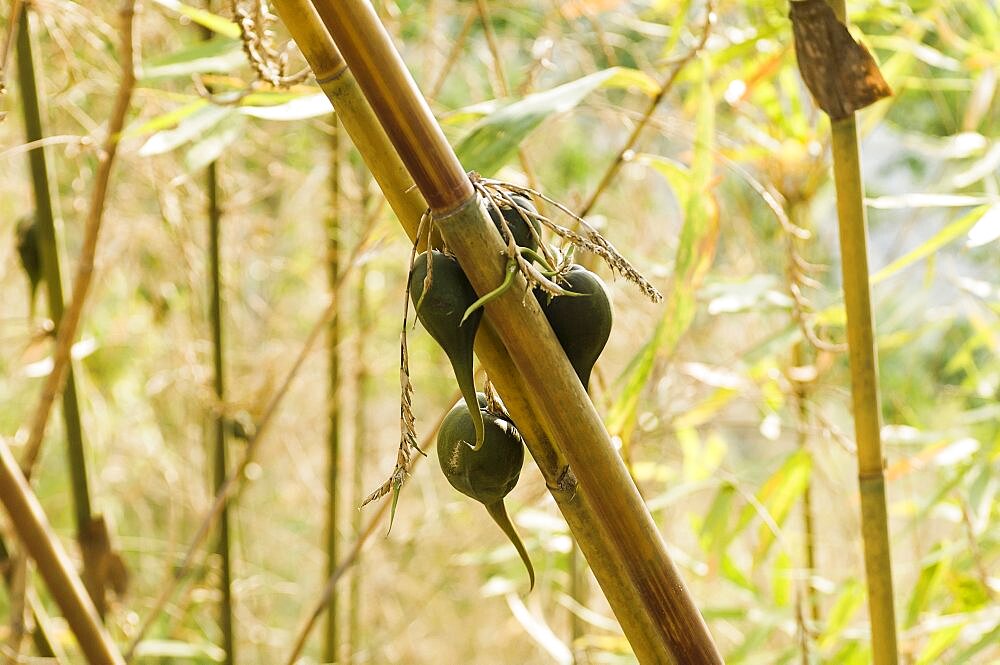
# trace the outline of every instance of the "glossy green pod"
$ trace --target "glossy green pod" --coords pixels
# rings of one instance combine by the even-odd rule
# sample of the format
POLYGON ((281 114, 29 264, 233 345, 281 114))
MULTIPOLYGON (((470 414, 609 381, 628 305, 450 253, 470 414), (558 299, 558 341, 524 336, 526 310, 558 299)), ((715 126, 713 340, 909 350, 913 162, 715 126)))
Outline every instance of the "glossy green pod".
MULTIPOLYGON (((534 251, 538 249, 538 244, 527 223, 518 211, 513 208, 501 206, 501 212, 509 227, 514 238, 515 244, 520 247, 525 247, 534 251)), ((519 194, 513 194, 509 197, 521 208, 536 214, 537 210, 529 199, 519 194)), ((501 227, 500 218, 493 205, 487 205, 490 216, 499 232, 501 227)), ((536 219, 528 217, 537 234, 541 233, 541 223, 536 219)))
POLYGON ((32 214, 19 220, 16 228, 17 236, 17 249, 22 266, 29 280, 29 310, 33 319, 37 288, 43 278, 40 247, 36 219, 32 214))
MULTIPOLYGON (((515 547, 527 570, 532 589, 534 585, 534 570, 527 552, 506 511, 503 499, 517 484, 524 457, 523 445, 512 424, 504 418, 491 413, 484 408, 479 411, 485 425, 485 438, 482 446, 477 452, 466 444, 476 433, 472 416, 465 402, 459 402, 452 408, 443 421, 438 433, 437 448, 441 469, 451 485, 460 492, 484 504, 489 514, 515 547)), ((480 404, 486 404, 479 392, 480 404)))
POLYGON ((613 324, 613 314, 609 296, 603 281, 595 274, 578 265, 574 264, 559 282, 560 286, 571 292, 582 295, 552 297, 537 290, 536 295, 542 310, 582 384, 587 389, 593 366, 607 344, 613 324))
MULTIPOLYGON (((473 355, 475 335, 483 314, 481 308, 470 314, 463 323, 462 319, 467 309, 477 300, 477 295, 455 258, 436 250, 431 250, 431 287, 424 294, 424 281, 427 274, 427 253, 423 252, 415 258, 409 280, 410 296, 417 310, 417 315, 426 330, 445 352, 452 366, 460 390, 470 409, 477 404, 473 370, 473 355)), ((473 420, 476 434, 469 443, 477 451, 483 442, 483 422, 477 407, 473 420)))

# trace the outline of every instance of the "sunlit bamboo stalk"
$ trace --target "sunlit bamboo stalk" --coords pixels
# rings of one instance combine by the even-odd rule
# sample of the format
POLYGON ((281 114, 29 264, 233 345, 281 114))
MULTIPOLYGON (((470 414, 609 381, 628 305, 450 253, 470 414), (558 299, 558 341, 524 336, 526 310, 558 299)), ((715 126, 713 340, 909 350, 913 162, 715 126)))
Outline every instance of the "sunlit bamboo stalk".
MULTIPOLYGON (((875 665, 895 665, 898 661, 897 641, 884 468, 885 462, 881 439, 881 415, 873 314, 871 309, 867 240, 867 226, 855 114, 847 118, 831 121, 832 149, 836 193, 851 378, 853 412, 858 459, 862 530, 873 657, 875 665)), ((828 0, 839 20, 846 23, 846 8, 844 0, 828 0)))
MULTIPOLYGON (((55 212, 50 192, 47 162, 44 149, 40 147, 28 153, 35 200, 35 217, 50 319, 58 330, 63 317, 64 300, 59 248, 55 224, 55 212)), ((66 380, 62 393, 62 410, 67 442, 67 459, 77 540, 82 550, 88 555, 93 549, 91 535, 92 515, 87 466, 76 384, 71 361, 67 361, 66 380)), ((44 134, 31 43, 29 13, 26 9, 22 14, 17 36, 17 64, 27 142, 43 141, 44 134)), ((93 567, 96 556, 84 556, 84 580, 99 612, 103 614, 105 603, 103 581, 93 567)))
MULTIPOLYGON (((220 255, 221 209, 219 200, 218 159, 206 166, 205 183, 206 187, 209 246, 208 255, 209 277, 209 319, 212 340, 214 405, 213 412, 213 430, 214 438, 212 453, 213 492, 217 493, 225 481, 227 474, 227 450, 225 392, 220 255)), ((219 586, 221 597, 219 607, 219 622, 226 665, 232 665, 236 662, 233 619, 232 576, 229 507, 225 506, 219 517, 218 536, 216 544, 216 553, 220 561, 220 573, 219 586)), ((201 31, 202 39, 206 41, 212 38, 214 32, 202 26, 201 31)), ((206 9, 212 10, 212 0, 205 0, 206 9)))
MULTIPOLYGON (((210 299, 209 315, 213 350, 213 387, 215 402, 213 417, 213 490, 218 493, 227 476, 227 453, 225 395, 220 256, 220 228, 221 212, 218 200, 218 179, 217 162, 213 162, 207 166, 206 187, 208 196, 210 299)), ((219 619, 226 665, 231 665, 235 662, 230 533, 229 507, 222 511, 219 520, 216 553, 220 559, 220 574, 219 587, 222 595, 219 608, 219 619)))
POLYGON ((876 665, 894 665, 898 660, 883 453, 880 435, 881 420, 874 327, 870 299, 866 223, 855 120, 853 116, 832 122, 832 147, 837 196, 842 268, 851 376, 853 411, 858 456, 862 530, 874 659, 876 665))
POLYGON ((32 558, 52 597, 56 602, 88 661, 92 665, 119 665, 124 662, 102 625, 96 609, 65 551, 52 531, 42 508, 12 454, 5 440, 0 439, 0 501, 5 507, 19 539, 32 558))
MULTIPOLYGON (((327 333, 328 376, 329 384, 327 399, 327 451, 328 455, 326 537, 327 575, 331 574, 337 565, 339 545, 338 524, 340 485, 340 418, 342 394, 341 385, 340 350, 341 325, 338 307, 330 321, 327 333)), ((327 252, 327 266, 331 291, 335 290, 340 278, 341 196, 341 164, 342 158, 339 123, 335 115, 331 118, 330 157, 331 169, 330 182, 330 210, 326 220, 327 252)), ((324 644, 324 659, 328 662, 339 662, 340 642, 338 632, 339 609, 336 594, 333 594, 328 608, 324 644)))
MULTIPOLYGON (((476 349, 516 422, 530 443, 529 447, 612 605, 641 662, 721 662, 721 658, 664 545, 584 391, 535 303, 522 308, 520 296, 491 302, 486 315, 507 344, 501 345, 488 325, 480 331, 476 349), (566 453, 580 485, 560 484, 561 453, 566 453)), ((360 3, 318 3, 328 29, 352 50, 353 74, 358 77, 387 133, 398 145, 399 163, 387 156, 385 138, 372 128, 371 114, 357 98, 357 84, 348 78, 327 37, 315 25, 304 3, 288 0, 275 3, 343 121, 392 204, 401 190, 399 162, 405 165, 438 217, 446 238, 474 284, 482 293, 498 284, 503 273, 499 238, 472 197, 469 182, 370 9, 360 3)), ((420 216, 395 210, 411 235, 420 216)))

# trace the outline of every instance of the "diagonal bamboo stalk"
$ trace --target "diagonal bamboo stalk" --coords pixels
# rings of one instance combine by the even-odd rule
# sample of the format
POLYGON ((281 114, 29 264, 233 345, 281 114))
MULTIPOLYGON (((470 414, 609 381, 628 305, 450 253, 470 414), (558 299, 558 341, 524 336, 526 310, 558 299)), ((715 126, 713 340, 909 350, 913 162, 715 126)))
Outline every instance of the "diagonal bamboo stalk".
MULTIPOLYGON (((641 663, 716 663, 722 660, 631 480, 609 442, 605 429, 534 302, 522 308, 519 295, 512 293, 490 304, 487 314, 492 325, 480 330, 477 351, 522 432, 560 507, 589 560, 641 663), (564 482, 565 458, 580 481, 579 487, 564 482)), ((350 50, 354 76, 364 71, 361 81, 377 114, 382 114, 384 135, 377 129, 371 113, 358 94, 359 84, 348 76, 328 36, 317 25, 308 4, 301 0, 283 0, 275 4, 390 202, 411 238, 423 208, 416 197, 400 197, 411 189, 406 167, 438 217, 447 240, 480 293, 495 287, 503 273, 500 241, 471 192, 470 184, 370 8, 357 3, 318 3, 326 27, 350 50)))
MULTIPOLYGON (((874 327, 870 296, 867 241, 867 226, 855 114, 831 122, 832 148, 841 251, 841 258, 851 376, 853 411, 858 457, 862 531, 874 665, 896 665, 898 658, 884 469, 884 455, 880 436, 881 420, 874 327)), ((846 22, 845 0, 828 0, 841 22, 846 22)))
POLYGON ((101 623, 94 605, 75 571, 67 554, 54 534, 39 503, 5 441, 0 438, 0 500, 5 506, 16 532, 24 547, 35 561, 39 572, 91 665, 122 665, 124 661, 101 623))

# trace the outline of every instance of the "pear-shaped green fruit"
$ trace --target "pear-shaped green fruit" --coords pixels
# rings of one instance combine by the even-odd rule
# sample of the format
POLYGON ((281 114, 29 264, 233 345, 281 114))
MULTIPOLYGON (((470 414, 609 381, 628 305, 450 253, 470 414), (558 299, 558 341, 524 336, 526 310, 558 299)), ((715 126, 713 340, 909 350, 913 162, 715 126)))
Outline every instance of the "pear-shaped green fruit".
POLYGON ((470 410, 475 410, 474 422, 476 435, 469 440, 469 445, 478 450, 483 442, 483 423, 477 404, 473 370, 473 351, 475 336, 484 311, 480 308, 471 313, 463 323, 462 318, 468 307, 477 300, 477 295, 455 258, 436 250, 431 250, 430 255, 432 263, 430 288, 424 293, 424 283, 428 267, 427 252, 423 252, 415 258, 409 281, 411 298, 417 309, 417 315, 424 327, 445 352, 451 363, 459 388, 470 410))
MULTIPOLYGON (((538 244, 527 223, 518 211, 511 207, 505 207, 506 205, 501 205, 501 213, 509 228, 514 238, 515 244, 520 247, 525 247, 534 251, 538 249, 538 244)), ((532 213, 537 213, 537 209, 529 199, 519 194, 513 194, 509 197, 521 208, 532 213)), ((492 204, 487 206, 492 220, 499 232, 501 227, 500 218, 492 204)), ((530 215, 526 215, 535 229, 536 233, 541 234, 541 223, 530 215)))
POLYGON ((491 413, 484 408, 479 411, 485 426, 485 438, 480 450, 473 450, 466 444, 476 433, 472 416, 465 402, 459 402, 447 414, 439 430, 437 441, 438 458, 443 472, 451 485, 460 492, 484 504, 488 512, 514 546, 527 569, 531 589, 534 584, 534 571, 526 550, 507 514, 503 500, 517 483, 524 458, 523 444, 511 423, 504 418, 491 413))
POLYGON ((589 381, 593 367, 608 342, 613 322, 613 315, 609 296, 603 281, 595 274, 574 263, 559 283, 566 290, 580 295, 552 297, 536 289, 537 299, 558 340, 585 389, 589 387, 589 381))
POLYGON ((16 228, 17 236, 17 248, 22 265, 29 282, 29 307, 30 317, 33 319, 37 289, 43 277, 41 255, 37 222, 34 215, 29 215, 19 221, 16 228))

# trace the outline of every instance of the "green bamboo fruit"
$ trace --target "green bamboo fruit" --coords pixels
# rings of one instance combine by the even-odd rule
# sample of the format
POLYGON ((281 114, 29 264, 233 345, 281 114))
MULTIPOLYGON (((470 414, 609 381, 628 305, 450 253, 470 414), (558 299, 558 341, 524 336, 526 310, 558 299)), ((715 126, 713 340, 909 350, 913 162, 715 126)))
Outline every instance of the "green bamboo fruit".
POLYGON ((489 514, 515 547, 527 570, 532 590, 534 585, 534 570, 527 552, 506 511, 503 499, 517 484, 524 457, 524 448, 520 436, 509 421, 487 410, 485 396, 477 392, 477 410, 485 426, 485 436, 481 449, 473 450, 466 443, 476 432, 473 419, 466 402, 459 401, 445 417, 440 428, 437 441, 438 458, 443 472, 451 485, 460 492, 484 504, 489 514))
POLYGON ((427 252, 423 252, 415 258, 409 281, 410 294, 415 305, 418 318, 430 334, 446 353, 451 363, 460 390, 470 411, 475 411, 472 420, 475 427, 475 436, 469 438, 469 445, 478 452, 484 442, 484 422, 478 410, 473 372, 473 349, 476 333, 483 314, 481 307, 463 319, 465 312, 477 299, 477 295, 455 258, 438 250, 431 250, 429 261, 427 252), (424 290, 430 262, 430 287, 424 290))

